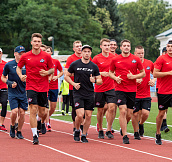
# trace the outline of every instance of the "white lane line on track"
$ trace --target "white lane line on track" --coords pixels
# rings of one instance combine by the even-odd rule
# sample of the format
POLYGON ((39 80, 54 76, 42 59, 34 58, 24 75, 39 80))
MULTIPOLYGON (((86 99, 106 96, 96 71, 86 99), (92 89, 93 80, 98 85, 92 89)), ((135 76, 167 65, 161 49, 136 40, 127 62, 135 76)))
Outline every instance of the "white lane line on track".
MULTIPOLYGON (((79 160, 85 162, 89 162, 89 161, 79 157, 75 156, 71 154, 69 154, 65 152, 61 151, 49 146, 42 144, 40 144, 38 145, 52 150, 60 153, 71 157, 79 160)), ((28 139, 25 138, 23 139, 32 143, 34 141, 32 141, 28 139)), ((0 131, 1 132, 3 132, 9 135, 9 133, 8 132, 0 131)), ((7 117, 6 117, 6 119, 11 119, 7 117)), ((24 124, 30 124, 28 123, 24 122, 26 123, 24 124)))

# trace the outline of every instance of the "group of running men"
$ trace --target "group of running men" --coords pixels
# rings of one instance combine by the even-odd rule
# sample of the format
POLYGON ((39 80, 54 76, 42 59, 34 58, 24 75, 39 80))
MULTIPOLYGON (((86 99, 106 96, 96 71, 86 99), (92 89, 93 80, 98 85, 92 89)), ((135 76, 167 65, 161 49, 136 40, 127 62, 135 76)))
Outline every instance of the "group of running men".
MULTIPOLYGON (((161 135, 160 131, 164 115, 167 111, 168 107, 172 107, 172 88, 170 80, 172 73, 171 59, 172 55, 172 40, 168 40, 166 48, 166 54, 159 57, 154 64, 151 61, 144 58, 144 48, 140 45, 136 47, 134 55, 130 53, 131 47, 131 42, 125 38, 120 44, 121 54, 119 55, 115 53, 118 46, 116 41, 103 38, 100 42, 100 47, 102 52, 91 59, 92 47, 88 45, 82 46, 81 41, 74 41, 73 46, 74 54, 68 57, 64 71, 64 78, 70 85, 70 98, 72 109, 73 128, 75 141, 80 141, 80 129, 82 129, 81 142, 87 143, 87 133, 91 122, 91 118, 94 107, 97 107, 97 118, 99 129, 98 138, 104 139, 104 133, 102 124, 104 115, 106 112, 107 128, 105 134, 110 140, 114 138, 111 128, 116 115, 117 105, 119 108, 119 121, 124 144, 129 144, 129 139, 127 135, 127 125, 131 118, 134 131, 134 139, 140 140, 144 133, 144 129, 143 124, 148 118, 151 106, 150 86, 155 86, 155 78, 159 78, 158 97, 158 103, 159 113, 156 119, 157 126, 156 139, 156 144, 161 145, 161 135), (152 80, 150 77, 150 72, 155 76, 152 80)), ((33 144, 39 144, 38 135, 38 126, 42 134, 45 134, 47 130, 51 130, 49 119, 56 107, 58 91, 58 78, 63 75, 63 71, 59 61, 51 58, 52 51, 51 47, 42 46, 42 35, 39 33, 33 33, 31 39, 32 50, 26 53, 23 46, 16 47, 14 51, 15 60, 6 63, 1 60, 0 66, 4 66, 1 78, 2 82, 6 84, 2 84, 1 92, 7 96, 7 86, 8 84, 8 97, 11 110, 11 116, 10 137, 15 138, 15 124, 18 113, 18 123, 17 138, 22 139, 23 137, 21 131, 27 106, 29 103, 31 129, 33 134, 33 144), (50 111, 48 108, 48 99, 50 102, 50 111), (57 76, 57 69, 61 72, 57 76), (48 124, 46 129, 45 122, 48 124)), ((0 128, 2 130, 7 130, 3 124, 6 113, 2 109, 0 128)), ((2 108, 7 101, 7 97, 5 98, 1 99, 2 108)))

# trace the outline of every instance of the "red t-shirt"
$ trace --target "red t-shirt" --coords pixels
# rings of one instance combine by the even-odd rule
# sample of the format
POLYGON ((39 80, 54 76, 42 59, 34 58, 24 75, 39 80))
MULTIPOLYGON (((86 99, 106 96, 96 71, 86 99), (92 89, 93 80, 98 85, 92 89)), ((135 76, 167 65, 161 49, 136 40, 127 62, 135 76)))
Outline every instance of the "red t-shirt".
MULTIPOLYGON (((62 67, 59 61, 60 60, 54 59, 52 59, 54 66, 54 76, 57 76, 58 72, 57 74, 57 69, 60 71, 62 71, 62 67)), ((49 89, 58 89, 58 79, 55 81, 51 80, 49 84, 49 89)))
POLYGON ((127 78, 127 73, 128 75, 129 71, 134 75, 137 74, 137 68, 140 72, 140 70, 143 70, 143 66, 141 62, 140 58, 130 53, 131 54, 127 57, 123 57, 121 54, 117 56, 112 60, 110 68, 111 71, 115 71, 115 75, 118 77, 119 76, 123 79, 120 84, 116 84, 115 90, 117 91, 130 92, 136 92, 137 87, 136 83, 136 79, 132 79, 132 80, 127 78))
MULTIPOLYGON (((110 65, 113 58, 117 56, 111 53, 110 52, 108 57, 103 56, 102 53, 101 53, 97 55, 93 58, 93 62, 98 66, 100 72, 109 72, 110 65)), ((95 83, 95 90, 93 91, 98 92, 103 92, 108 91, 112 89, 114 89, 114 80, 109 77, 107 77, 101 76, 103 81, 103 84, 101 85, 96 85, 95 83)))
MULTIPOLYGON (((83 57, 78 57, 74 54, 76 53, 73 54, 67 58, 67 62, 66 63, 65 68, 69 68, 70 64, 75 61, 80 59, 83 57)), ((73 87, 70 83, 69 86, 69 90, 73 90, 73 87)), ((69 77, 73 80, 71 81, 74 81, 74 76, 69 77)), ((92 58, 90 57, 91 62, 92 60, 92 58)))
MULTIPOLYGON (((148 83, 150 80, 150 75, 151 71, 153 74, 154 65, 152 61, 145 59, 144 60, 143 64, 142 62, 146 75, 144 78, 141 79, 143 80, 140 85, 140 83, 137 83, 137 87, 136 98, 146 98, 151 97, 150 94, 150 85, 149 87, 148 83)), ((138 72, 139 74, 139 71, 138 72)))
MULTIPOLYGON (((154 64, 154 68, 159 69, 161 73, 162 72, 167 72, 172 70, 172 57, 171 57, 167 54, 159 56, 154 64)), ((159 94, 172 94, 172 77, 171 75, 167 75, 167 76, 160 78, 159 86, 158 91, 159 94)))
MULTIPOLYGON (((2 77, 4 67, 7 62, 6 62, 2 60, 2 62, 0 64, 0 77, 1 79, 1 75, 2 77)), ((3 80, 0 79, 0 89, 7 89, 7 84, 1 81, 3 80)))
POLYGON ((37 55, 33 54, 31 49, 31 51, 28 52, 22 55, 18 64, 18 65, 21 69, 25 64, 26 70, 26 76, 27 74, 26 83, 26 90, 33 90, 37 92, 47 92, 49 89, 49 83, 48 76, 42 77, 39 72, 42 69, 46 70, 46 71, 50 69, 51 68, 53 68, 53 64, 51 56, 47 53, 43 51, 42 51, 37 55))

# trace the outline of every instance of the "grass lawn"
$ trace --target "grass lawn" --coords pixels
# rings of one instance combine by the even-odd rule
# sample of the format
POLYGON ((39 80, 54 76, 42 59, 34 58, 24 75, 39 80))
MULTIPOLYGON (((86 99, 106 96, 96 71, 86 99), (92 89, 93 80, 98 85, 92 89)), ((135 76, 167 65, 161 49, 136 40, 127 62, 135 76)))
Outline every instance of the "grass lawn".
MULTIPOLYGON (((149 117, 147 120, 147 122, 152 122, 150 123, 145 123, 144 125, 145 131, 144 135, 147 136, 155 137, 156 127, 156 117, 158 113, 158 107, 156 102, 152 102, 152 105, 149 117)), ((162 137, 163 139, 170 140, 172 141, 172 117, 171 119, 172 114, 172 110, 170 107, 168 110, 167 119, 167 123, 169 126, 170 131, 168 133, 162 132, 161 131, 162 137)), ((71 115, 67 116, 53 116, 52 118, 68 121, 72 121, 71 115)), ((97 108, 95 108, 92 118, 91 125, 96 126, 97 120, 96 116, 97 112, 97 108)), ((116 130, 118 130, 120 129, 119 120, 117 119, 115 119, 113 124, 113 128, 116 130)), ((127 127, 127 132, 133 133, 133 129, 132 124, 130 121, 127 127)), ((103 123, 103 127, 106 128, 106 120, 104 117, 103 123)), ((116 118, 120 117, 119 116, 119 109, 117 109, 117 113, 116 118)), ((57 114, 61 114, 61 112, 56 111, 55 113, 57 114)), ((70 108, 70 113, 71 111, 71 106, 70 108)))

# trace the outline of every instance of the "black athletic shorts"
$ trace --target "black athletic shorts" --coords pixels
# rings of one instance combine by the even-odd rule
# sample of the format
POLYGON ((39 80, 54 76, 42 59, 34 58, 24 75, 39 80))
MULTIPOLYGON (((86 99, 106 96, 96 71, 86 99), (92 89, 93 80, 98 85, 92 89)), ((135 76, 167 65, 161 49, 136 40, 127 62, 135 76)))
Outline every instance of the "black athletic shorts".
POLYGON ((73 94, 73 90, 69 90, 70 102, 70 106, 74 107, 74 103, 73 94))
POLYGON ((150 98, 136 98, 135 101, 135 105, 133 113, 138 112, 140 110, 144 109, 150 111, 151 107, 151 100, 153 100, 149 97, 150 98))
POLYGON ((37 92, 33 90, 27 90, 27 97, 29 105, 31 104, 36 105, 43 107, 46 107, 47 105, 47 92, 37 92))
POLYGON ((0 103, 2 104, 3 103, 7 103, 8 101, 8 90, 6 89, 0 89, 0 103))
POLYGON ((158 109, 161 110, 165 110, 169 108, 167 107, 172 107, 172 94, 158 94, 158 109))
POLYGON ((84 110, 89 110, 93 111, 94 109, 94 96, 89 96, 91 97, 87 98, 80 96, 74 96, 74 99, 75 109, 84 108, 84 110))
POLYGON ((104 107, 105 103, 115 103, 116 93, 115 95, 115 90, 113 89, 108 91, 102 92, 95 92, 95 107, 102 108, 104 107))
POLYGON ((132 109, 134 109, 135 101, 136 92, 127 92, 119 91, 115 91, 116 95, 115 103, 119 106, 120 105, 127 105, 127 108, 132 109))

